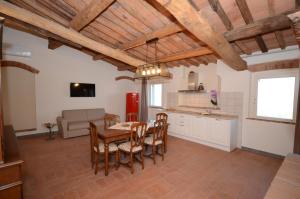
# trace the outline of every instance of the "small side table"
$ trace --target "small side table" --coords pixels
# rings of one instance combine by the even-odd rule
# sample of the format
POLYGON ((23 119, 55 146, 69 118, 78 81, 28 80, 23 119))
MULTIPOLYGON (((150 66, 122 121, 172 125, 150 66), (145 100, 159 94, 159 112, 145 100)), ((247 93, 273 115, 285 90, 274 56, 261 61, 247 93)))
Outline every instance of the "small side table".
POLYGON ((47 122, 49 123, 44 123, 44 125, 47 129, 48 127, 49 133, 48 140, 50 140, 55 139, 54 134, 55 133, 51 130, 57 125, 54 123, 47 122))

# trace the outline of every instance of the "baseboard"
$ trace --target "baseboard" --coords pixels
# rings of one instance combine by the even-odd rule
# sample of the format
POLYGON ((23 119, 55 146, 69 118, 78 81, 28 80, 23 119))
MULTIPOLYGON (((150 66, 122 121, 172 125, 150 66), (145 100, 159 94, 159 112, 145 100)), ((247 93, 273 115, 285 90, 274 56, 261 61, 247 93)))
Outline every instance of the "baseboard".
POLYGON ((38 129, 34 128, 30 128, 32 129, 25 129, 19 130, 15 130, 15 133, 24 132, 32 131, 36 131, 38 129))
MULTIPOLYGON (((39 132, 41 133, 27 134, 23 135, 19 135, 17 134, 18 139, 29 138, 41 137, 48 136, 49 134, 49 132, 39 132)), ((53 134, 61 136, 60 135, 58 132, 58 131, 53 132, 55 133, 53 134)))
POLYGON ((245 151, 247 151, 258 154, 265 156, 266 156, 279 159, 283 159, 285 158, 284 156, 271 153, 263 151, 250 148, 246 147, 243 147, 242 145, 241 149, 245 151))

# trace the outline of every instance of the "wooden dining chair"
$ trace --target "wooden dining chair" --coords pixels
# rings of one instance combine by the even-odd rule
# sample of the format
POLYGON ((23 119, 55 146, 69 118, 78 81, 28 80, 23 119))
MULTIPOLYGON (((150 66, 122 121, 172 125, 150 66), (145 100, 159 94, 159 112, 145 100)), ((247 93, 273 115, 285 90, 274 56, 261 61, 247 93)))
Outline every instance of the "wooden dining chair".
MULTIPOLYGON (((161 119, 165 119, 167 124, 168 122, 168 115, 165 113, 157 113, 156 116, 156 121, 159 121, 161 119)), ((168 134, 168 124, 165 129, 165 133, 163 143, 164 141, 164 151, 166 154, 167 150, 167 146, 168 138, 167 132, 168 134)))
POLYGON ((156 154, 160 155, 162 156, 162 160, 164 160, 164 152, 165 154, 164 148, 165 150, 164 143, 165 145, 164 139, 165 133, 167 126, 167 122, 165 119, 162 119, 155 121, 153 135, 145 138, 144 143, 146 145, 151 146, 152 150, 152 153, 148 155, 145 155, 150 157, 153 159, 153 163, 156 164, 156 160, 155 158, 156 154), (160 146, 161 152, 160 154, 158 149, 160 146))
MULTIPOLYGON (((99 143, 97 126, 92 122, 90 122, 90 130, 91 144, 91 148, 92 156, 91 154, 92 164, 92 169, 95 165, 95 174, 97 174, 99 167, 99 159, 101 154, 104 154, 104 148, 105 150, 104 143, 100 142, 99 143)), ((119 166, 119 157, 120 157, 118 148, 116 144, 112 143, 110 143, 108 149, 109 147, 109 154, 115 153, 115 166, 117 170, 119 166)))
POLYGON ((135 159, 139 161, 141 163, 142 167, 143 170, 144 168, 144 159, 143 155, 144 151, 144 141, 147 128, 147 123, 139 122, 140 123, 135 123, 131 125, 131 132, 130 141, 129 141, 118 146, 119 150, 125 154, 125 158, 126 157, 128 153, 130 155, 130 159, 124 164, 126 164, 131 168, 131 172, 133 175, 134 171, 134 167, 133 166, 135 159), (135 156, 138 154, 139 154, 139 158, 135 156))
POLYGON ((168 115, 165 113, 157 113, 156 116, 156 121, 161 120, 159 119, 163 119, 167 121, 168 119, 168 115))
POLYGON ((129 122, 137 122, 138 120, 138 113, 127 113, 126 116, 126 121, 129 122))

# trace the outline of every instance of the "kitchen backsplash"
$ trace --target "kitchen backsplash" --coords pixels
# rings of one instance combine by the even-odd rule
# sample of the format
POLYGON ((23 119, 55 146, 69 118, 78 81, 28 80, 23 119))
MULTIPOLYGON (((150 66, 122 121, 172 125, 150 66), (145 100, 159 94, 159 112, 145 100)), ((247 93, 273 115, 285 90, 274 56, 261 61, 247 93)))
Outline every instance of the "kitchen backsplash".
MULTIPOLYGON (((210 94, 208 93, 180 93, 174 92, 172 93, 168 93, 167 98, 167 108, 185 107, 189 107, 210 108, 214 109, 217 107, 211 103, 210 100, 210 94)), ((238 115, 238 116, 242 115, 243 107, 243 94, 240 92, 220 92, 222 93, 218 93, 218 106, 217 106, 220 111, 223 112, 234 115, 238 115)))

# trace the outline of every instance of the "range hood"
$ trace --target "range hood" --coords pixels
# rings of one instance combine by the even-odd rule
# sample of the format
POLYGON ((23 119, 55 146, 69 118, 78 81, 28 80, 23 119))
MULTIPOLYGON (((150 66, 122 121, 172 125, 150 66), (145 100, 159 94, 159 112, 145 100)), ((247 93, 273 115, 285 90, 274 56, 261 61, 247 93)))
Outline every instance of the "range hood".
POLYGON ((203 86, 200 82, 200 85, 198 85, 198 73, 195 73, 194 71, 190 71, 192 72, 189 72, 188 77, 188 86, 187 84, 188 89, 184 90, 178 90, 178 92, 189 93, 203 93, 207 92, 205 91, 203 86))

